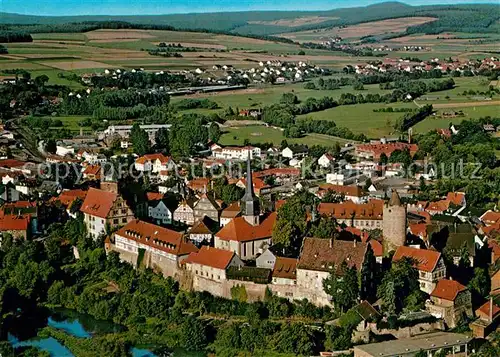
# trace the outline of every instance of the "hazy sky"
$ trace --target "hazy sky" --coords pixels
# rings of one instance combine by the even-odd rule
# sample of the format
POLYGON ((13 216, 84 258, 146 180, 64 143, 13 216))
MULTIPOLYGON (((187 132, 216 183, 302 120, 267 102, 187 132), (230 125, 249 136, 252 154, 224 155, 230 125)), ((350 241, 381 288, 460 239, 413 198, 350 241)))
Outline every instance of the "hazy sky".
MULTIPOLYGON (((80 15, 84 14, 99 15, 123 15, 156 14, 221 11, 250 10, 323 10, 344 7, 362 6, 383 1, 385 0, 311 0, 307 1, 301 0, 51 0, 0 0, 0 11, 36 15, 80 15)), ((445 4, 498 2, 498 0, 414 0, 406 2, 413 5, 430 4, 445 4)))

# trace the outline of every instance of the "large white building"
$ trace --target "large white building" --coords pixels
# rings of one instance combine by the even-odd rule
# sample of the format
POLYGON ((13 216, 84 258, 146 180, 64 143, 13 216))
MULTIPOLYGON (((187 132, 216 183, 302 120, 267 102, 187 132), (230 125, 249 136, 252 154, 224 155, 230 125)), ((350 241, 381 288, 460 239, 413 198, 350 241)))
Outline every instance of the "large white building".
MULTIPOLYGON (((129 138, 132 127, 132 125, 111 125, 101 133, 99 139, 103 139, 112 136, 117 135, 125 139, 129 138)), ((169 124, 150 124, 146 125, 140 125, 141 129, 145 130, 149 137, 149 139, 153 144, 155 141, 155 136, 157 132, 161 129, 168 129, 172 126, 169 124)))
POLYGON ((261 149, 257 147, 246 146, 244 147, 230 147, 216 148, 212 150, 212 156, 218 159, 226 159, 246 160, 250 156, 251 159, 261 156, 261 149))
POLYGON ((205 246, 204 246, 197 252, 191 253, 188 258, 184 262, 187 270, 191 272, 194 277, 198 277, 219 282, 227 281, 226 274, 228 267, 242 267, 244 264, 240 258, 234 252, 205 246))
POLYGON ((148 217, 153 220, 157 224, 171 224, 173 219, 173 214, 168 208, 163 200, 148 201, 148 217))
POLYGON ((168 157, 160 153, 154 154, 148 154, 138 158, 135 162, 134 166, 137 171, 146 172, 158 173, 162 172, 164 173, 175 168, 175 163, 170 156, 168 157))
POLYGON ((187 258, 189 254, 198 250, 192 243, 184 239, 183 234, 172 230, 139 220, 133 220, 114 233, 114 244, 112 248, 120 253, 120 258, 136 266, 138 262, 150 267, 159 267, 165 275, 174 276, 178 273, 180 263, 187 258), (138 259, 143 249, 142 262, 138 259))

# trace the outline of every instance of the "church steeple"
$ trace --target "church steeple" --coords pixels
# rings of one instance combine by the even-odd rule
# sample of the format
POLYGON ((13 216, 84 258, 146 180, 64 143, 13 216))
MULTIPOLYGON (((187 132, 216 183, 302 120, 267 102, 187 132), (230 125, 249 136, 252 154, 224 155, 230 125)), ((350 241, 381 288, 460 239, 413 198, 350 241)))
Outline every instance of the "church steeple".
POLYGON ((253 187, 253 183, 250 158, 250 153, 248 153, 247 163, 247 167, 246 186, 245 193, 241 201, 242 209, 243 216, 247 222, 253 225, 258 225, 259 223, 260 208, 259 199, 255 196, 253 187))

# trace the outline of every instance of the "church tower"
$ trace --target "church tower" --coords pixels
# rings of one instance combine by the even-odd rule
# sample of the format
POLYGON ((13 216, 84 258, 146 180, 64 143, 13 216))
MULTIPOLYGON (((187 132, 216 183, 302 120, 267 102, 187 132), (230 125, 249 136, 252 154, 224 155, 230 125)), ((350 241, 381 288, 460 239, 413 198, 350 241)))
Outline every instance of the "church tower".
POLYGON ((247 167, 246 186, 245 193, 241 201, 242 213, 245 220, 249 223, 254 226, 259 224, 260 208, 260 204, 259 200, 254 193, 252 176, 250 158, 250 153, 247 159, 247 167))
POLYGON ((384 204, 383 215, 383 227, 384 247, 386 252, 393 250, 400 246, 404 245, 406 241, 407 221, 407 212, 406 205, 401 203, 400 197, 396 190, 393 190, 390 200, 384 204))

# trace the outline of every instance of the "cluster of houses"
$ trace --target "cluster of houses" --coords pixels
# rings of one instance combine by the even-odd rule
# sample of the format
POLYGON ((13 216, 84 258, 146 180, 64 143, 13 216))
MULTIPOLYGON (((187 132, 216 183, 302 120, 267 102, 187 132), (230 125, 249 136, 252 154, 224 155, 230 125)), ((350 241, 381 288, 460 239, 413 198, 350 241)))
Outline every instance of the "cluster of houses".
MULTIPOLYGON (((404 178, 397 163, 385 166, 379 163, 383 155, 390 157, 396 151, 418 152, 417 144, 384 139, 343 147, 338 154, 326 153, 314 160, 321 176, 310 179, 304 178, 302 163, 311 156, 307 147, 298 145, 264 150, 255 146, 233 147, 210 143, 204 156, 192 158, 192 163, 208 168, 236 165, 242 170, 235 176, 227 174, 227 185, 233 184, 244 192, 243 198, 226 203, 214 195, 214 179, 189 175, 189 167, 161 153, 131 156, 133 172, 149 176, 147 192, 133 192, 122 180, 105 171, 107 160, 98 143, 81 137, 71 142, 58 142, 57 155, 48 157, 47 162, 69 162, 80 168, 83 182, 77 189, 64 190, 58 182, 39 180, 36 164, 10 159, 0 160, 0 200, 0 233, 24 239, 37 236, 52 223, 82 216, 89 235, 96 238, 104 235, 106 252, 117 251, 121 259, 137 267, 144 266, 178 280, 184 288, 210 292, 214 295, 231 299, 233 287, 244 287, 250 301, 263 299, 267 291, 290 300, 306 299, 317 306, 332 305, 332 299, 324 290, 322 281, 345 262, 360 272, 370 250, 379 266, 386 264, 389 252, 393 251, 392 262, 411 257, 417 270, 420 289, 429 296, 422 314, 436 317, 444 328, 455 328, 465 316, 473 321, 470 326, 475 336, 484 337, 494 330, 500 320, 500 307, 491 299, 478 306, 473 305, 469 289, 457 281, 449 279, 443 249, 456 265, 462 264, 463 248, 467 250, 470 268, 484 262, 484 251, 488 252, 488 264, 494 265, 500 258, 500 212, 491 209, 478 217, 470 217, 465 193, 456 191, 430 201, 415 201, 411 199, 419 190, 419 179, 404 178), (313 225, 323 219, 334 220, 338 226, 337 231, 331 238, 304 237, 299 253, 293 254, 272 241, 281 206, 298 190, 306 190, 317 197, 318 204, 307 208, 306 222, 313 225), (436 249, 436 237, 444 237, 444 248, 436 249), (279 165, 266 163, 271 156, 279 165), (256 171, 255 162, 261 162, 263 166, 256 171)), ((127 143, 131 126, 112 126, 101 134, 103 141, 115 137, 127 143)), ((492 297, 500 293, 500 272, 492 274, 492 297)), ((165 125, 143 126, 151 139, 165 125)), ((377 327, 367 323, 356 332, 367 335, 377 327)), ((368 356, 360 346, 357 355, 368 356)), ((431 181, 432 175, 428 173, 420 176, 431 181)), ((369 311, 377 308, 363 301, 369 311)))
MULTIPOLYGON (((159 90, 169 90, 171 95, 186 94, 202 90, 205 86, 209 92, 211 87, 216 91, 232 89, 232 88, 225 89, 224 86, 231 86, 244 83, 263 83, 270 82, 270 76, 273 83, 281 84, 290 82, 301 81, 305 79, 325 74, 328 71, 304 61, 292 62, 287 62, 275 60, 259 61, 256 66, 251 68, 237 68, 229 64, 215 64, 210 68, 198 68, 191 70, 181 70, 175 73, 183 75, 187 80, 194 81, 198 83, 197 87, 172 89, 160 87, 159 90)), ((92 85, 92 78, 97 77, 104 76, 118 81, 128 71, 119 69, 107 69, 103 72, 99 73, 85 73, 81 75, 82 82, 88 85, 92 85)), ((144 71, 143 67, 136 69, 132 69, 130 73, 136 73, 144 71)), ((157 71, 155 75, 163 75, 168 72, 163 71, 157 71)))
POLYGON ((354 67, 355 73, 368 75, 371 74, 395 71, 416 72, 424 72, 434 70, 439 70, 444 73, 447 73, 451 71, 457 71, 461 73, 468 70, 475 72, 482 69, 494 69, 499 68, 500 62, 498 58, 492 57, 481 61, 469 60, 461 60, 459 59, 451 61, 443 59, 436 58, 426 61, 418 62, 409 59, 395 58, 385 58, 378 63, 356 64, 354 67))

